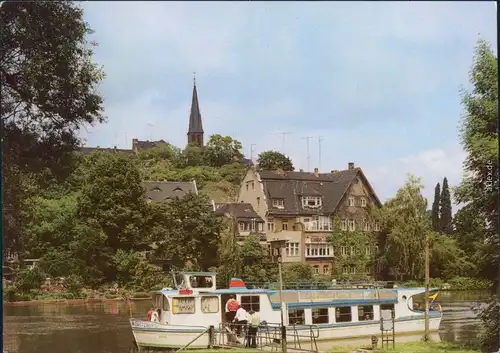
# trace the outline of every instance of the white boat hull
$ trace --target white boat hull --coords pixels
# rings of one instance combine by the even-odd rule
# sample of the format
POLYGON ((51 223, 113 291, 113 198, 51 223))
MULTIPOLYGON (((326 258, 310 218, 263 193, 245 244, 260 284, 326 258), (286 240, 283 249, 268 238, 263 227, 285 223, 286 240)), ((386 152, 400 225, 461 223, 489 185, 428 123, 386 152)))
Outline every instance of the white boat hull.
MULTIPOLYGON (((210 339, 208 331, 208 327, 200 326, 187 326, 165 325, 157 323, 133 319, 130 320, 134 337, 138 346, 143 347, 172 348, 178 348, 183 347, 189 344, 188 349, 203 349, 208 347, 210 343, 210 339)), ((311 342, 311 330, 315 341, 331 341, 355 338, 368 337, 373 335, 380 336, 380 323, 376 321, 363 322, 328 324, 320 325, 306 326, 287 327, 287 332, 288 340, 292 345, 293 341, 307 342, 311 342)), ((395 323, 395 331, 396 335, 405 335, 424 331, 424 319, 423 315, 420 315, 397 319, 395 323)), ((441 320, 441 316, 432 315, 429 320, 429 327, 431 331, 438 331, 441 320)), ((224 342, 217 342, 224 333, 215 335, 216 344, 221 344, 224 342)), ((265 329, 261 329, 260 337, 264 340, 266 336, 264 333, 265 329)), ((271 332, 268 336, 270 339, 275 338, 271 332)))

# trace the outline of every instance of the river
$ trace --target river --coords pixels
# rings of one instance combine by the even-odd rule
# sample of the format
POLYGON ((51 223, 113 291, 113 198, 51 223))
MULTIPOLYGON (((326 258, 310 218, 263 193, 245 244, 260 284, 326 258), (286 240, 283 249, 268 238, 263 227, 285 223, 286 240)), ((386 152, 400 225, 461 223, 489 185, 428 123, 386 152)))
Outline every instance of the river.
MULTIPOLYGON (((131 307, 124 301, 109 301, 107 302, 72 304, 33 304, 22 306, 8 304, 4 305, 4 349, 9 353, 128 353, 133 339, 128 322, 131 312, 134 317, 145 315, 150 301, 133 302, 131 307)), ((470 309, 471 305, 487 298, 489 294, 482 292, 441 292, 437 301, 442 305, 444 312, 439 334, 442 340, 466 343, 477 339, 477 335, 481 328, 480 323, 470 309)))

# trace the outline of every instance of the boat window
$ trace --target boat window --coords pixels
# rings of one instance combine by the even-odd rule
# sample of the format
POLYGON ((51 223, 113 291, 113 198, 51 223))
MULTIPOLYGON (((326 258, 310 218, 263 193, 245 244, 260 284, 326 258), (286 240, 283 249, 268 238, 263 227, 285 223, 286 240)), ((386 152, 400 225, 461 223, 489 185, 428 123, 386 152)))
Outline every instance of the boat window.
POLYGON ((358 306, 358 320, 361 321, 366 321, 373 320, 374 316, 373 306, 371 305, 367 305, 369 306, 358 306))
POLYGON ((190 276, 189 278, 191 286, 191 288, 211 288, 213 284, 212 277, 210 276, 190 276))
POLYGON ((257 295, 250 296, 248 295, 243 295, 245 296, 241 296, 240 301, 241 305, 247 312, 251 310, 258 312, 260 311, 260 297, 257 295))
POLYGON ((172 299, 172 310, 173 314, 190 314, 195 313, 195 298, 193 297, 178 297, 172 299))
POLYGON ((394 304, 381 304, 380 307, 380 311, 385 310, 391 310, 393 313, 394 315, 394 304))
POLYGON ((304 309, 292 309, 288 311, 289 323, 291 325, 301 325, 305 324, 305 316, 304 309))
POLYGON ((155 308, 161 308, 162 304, 162 299, 163 295, 161 294, 155 294, 154 300, 154 304, 155 308))
POLYGON ((351 307, 337 307, 335 308, 336 322, 348 322, 352 321, 352 318, 351 307))
POLYGON ((201 311, 204 313, 218 313, 219 311, 219 298, 216 296, 205 296, 201 297, 201 311))
POLYGON ((316 309, 312 309, 312 323, 315 324, 325 324, 329 323, 328 308, 314 308, 316 309))
POLYGON ((168 311, 170 310, 169 305, 168 298, 165 296, 163 296, 163 301, 162 310, 164 311, 168 311))

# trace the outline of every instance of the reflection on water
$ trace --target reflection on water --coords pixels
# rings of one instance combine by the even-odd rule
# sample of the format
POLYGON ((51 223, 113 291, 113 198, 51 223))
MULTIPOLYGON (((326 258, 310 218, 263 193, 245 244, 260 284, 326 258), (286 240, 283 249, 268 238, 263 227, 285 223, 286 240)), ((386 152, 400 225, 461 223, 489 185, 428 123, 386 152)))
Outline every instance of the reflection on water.
MULTIPOLYGON (((134 302, 131 307, 127 303, 120 301, 112 301, 103 303, 90 303, 70 305, 60 304, 41 304, 26 306, 4 305, 4 349, 11 353, 125 353, 129 351, 133 338, 128 321, 131 312, 134 317, 140 317, 147 312, 149 301, 134 302)), ((442 340, 462 342, 474 342, 480 329, 480 323, 470 309, 473 304, 483 300, 489 296, 485 293, 471 292, 462 293, 441 293, 437 301, 442 305, 444 312, 439 334, 442 340)))

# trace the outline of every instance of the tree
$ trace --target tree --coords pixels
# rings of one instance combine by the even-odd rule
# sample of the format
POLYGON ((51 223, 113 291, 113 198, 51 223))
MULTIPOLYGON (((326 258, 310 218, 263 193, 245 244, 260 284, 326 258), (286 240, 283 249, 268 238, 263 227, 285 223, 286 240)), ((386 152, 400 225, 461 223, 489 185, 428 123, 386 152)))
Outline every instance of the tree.
POLYGON ((238 277, 242 275, 243 258, 241 248, 237 241, 238 231, 236 219, 233 217, 229 218, 225 218, 222 222, 223 229, 221 234, 220 241, 218 248, 218 265, 216 268, 222 285, 226 285, 232 277, 238 277))
POLYGON ((427 202, 421 193, 422 186, 421 179, 409 175, 408 180, 403 187, 398 190, 396 197, 386 202, 381 212, 386 235, 384 247, 383 262, 390 268, 393 275, 398 279, 419 279, 423 278, 424 272, 424 250, 426 233, 430 232, 430 225, 426 216, 427 202))
POLYGON ((445 177, 443 181, 443 186, 440 201, 440 207, 439 230, 444 234, 452 234, 453 230, 452 221, 452 213, 450 192, 449 190, 447 178, 445 177))
POLYGON ((209 140, 204 149, 204 156, 206 164, 213 167, 218 167, 235 162, 242 162, 243 154, 241 153, 242 145, 239 141, 233 139, 229 136, 222 136, 218 134, 210 136, 209 140))
POLYGON ((205 271, 212 267, 217 265, 218 246, 221 232, 221 222, 214 214, 209 200, 206 196, 189 193, 181 198, 176 197, 166 205, 154 205, 154 215, 152 223, 156 225, 152 231, 152 236, 157 248, 155 252, 157 257, 169 260, 170 264, 182 269, 188 261, 196 268, 205 271))
POLYGON ((493 351, 499 349, 500 334, 497 328, 500 326, 498 312, 500 301, 500 242, 498 204, 499 183, 498 176, 498 134, 497 125, 498 109, 498 59, 487 42, 479 39, 476 49, 470 76, 472 87, 471 91, 462 90, 462 103, 465 109, 461 134, 462 144, 467 154, 464 166, 465 176, 454 194, 457 203, 466 203, 474 217, 484 221, 482 249, 478 250, 483 254, 484 261, 490 263, 490 270, 486 275, 491 279, 496 281, 498 292, 496 300, 489 305, 494 310, 486 310, 482 316, 483 321, 486 327, 491 328, 483 341, 484 348, 493 351))
POLYGON ((23 249, 22 217, 21 210, 29 206, 28 200, 37 190, 37 185, 48 180, 61 180, 71 172, 71 153, 79 143, 76 131, 85 124, 104 122, 102 98, 95 92, 95 87, 104 77, 102 70, 91 61, 94 43, 89 43, 85 38, 92 32, 83 19, 83 10, 72 2, 25 2, 5 1, 0 9, 2 48, 0 64, 2 151, 2 184, 10 186, 4 190, 4 210, 3 214, 4 236, 4 255, 10 251, 19 252, 23 249))
POLYGON ((433 204, 432 209, 432 227, 434 231, 439 232, 440 230, 440 199, 441 195, 440 190, 440 185, 441 184, 437 183, 435 188, 435 192, 433 204))
POLYGON ((291 159, 287 157, 283 154, 279 152, 275 151, 265 151, 260 153, 258 157, 257 163, 260 170, 274 170, 281 169, 285 171, 293 171, 294 167, 291 159))

